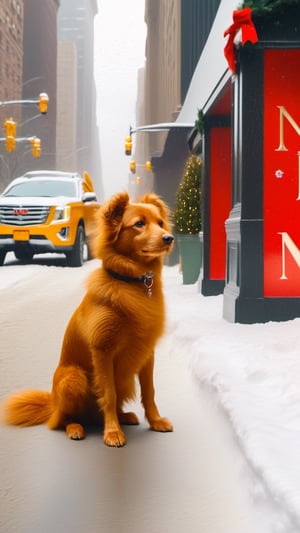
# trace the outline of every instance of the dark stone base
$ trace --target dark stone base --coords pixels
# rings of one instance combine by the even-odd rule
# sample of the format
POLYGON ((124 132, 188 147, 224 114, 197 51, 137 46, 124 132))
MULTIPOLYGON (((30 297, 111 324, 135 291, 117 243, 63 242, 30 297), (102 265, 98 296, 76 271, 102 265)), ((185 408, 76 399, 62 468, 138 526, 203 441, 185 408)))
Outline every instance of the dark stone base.
POLYGON ((218 280, 200 279, 199 282, 199 291, 202 295, 207 296, 213 296, 223 294, 225 285, 225 281, 223 280, 218 280))
POLYGON ((244 297, 237 295, 235 291, 230 289, 230 286, 227 286, 224 291, 223 308, 223 318, 230 322, 247 324, 260 323, 265 323, 271 321, 280 322, 294 319, 300 317, 300 298, 258 298, 244 297))

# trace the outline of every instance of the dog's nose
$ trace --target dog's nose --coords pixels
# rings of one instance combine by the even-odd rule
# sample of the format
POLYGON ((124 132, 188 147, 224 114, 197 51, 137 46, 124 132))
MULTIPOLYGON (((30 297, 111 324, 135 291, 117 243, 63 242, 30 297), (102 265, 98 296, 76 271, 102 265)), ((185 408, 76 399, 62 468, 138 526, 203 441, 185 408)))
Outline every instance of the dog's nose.
POLYGON ((164 242, 167 244, 171 244, 174 239, 174 237, 170 234, 165 234, 164 236, 163 234, 163 238, 162 236, 164 242))

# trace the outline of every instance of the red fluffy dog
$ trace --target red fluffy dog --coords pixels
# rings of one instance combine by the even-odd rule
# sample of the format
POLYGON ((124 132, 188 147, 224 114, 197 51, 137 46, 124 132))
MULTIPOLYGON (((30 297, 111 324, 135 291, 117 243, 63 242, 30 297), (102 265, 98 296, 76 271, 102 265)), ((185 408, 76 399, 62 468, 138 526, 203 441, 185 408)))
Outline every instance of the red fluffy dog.
POLYGON ((99 211, 100 220, 95 245, 95 255, 102 259, 102 267, 97 269, 88 279, 87 292, 81 303, 72 316, 64 336, 59 364, 54 374, 52 392, 24 391, 9 397, 4 404, 5 423, 27 426, 46 422, 51 429, 64 427, 70 439, 83 439, 85 434, 82 422, 104 422, 104 443, 110 446, 124 446, 125 437, 120 424, 138 424, 138 417, 133 413, 123 411, 124 403, 135 398, 135 375, 139 377, 142 403, 151 429, 164 432, 172 431, 172 424, 160 415, 154 400, 153 370, 155 344, 163 332, 165 316, 161 277, 163 254, 171 250, 173 241, 168 220, 169 211, 166 205, 157 195, 149 193, 136 203, 130 203, 126 192, 114 195, 99 211))

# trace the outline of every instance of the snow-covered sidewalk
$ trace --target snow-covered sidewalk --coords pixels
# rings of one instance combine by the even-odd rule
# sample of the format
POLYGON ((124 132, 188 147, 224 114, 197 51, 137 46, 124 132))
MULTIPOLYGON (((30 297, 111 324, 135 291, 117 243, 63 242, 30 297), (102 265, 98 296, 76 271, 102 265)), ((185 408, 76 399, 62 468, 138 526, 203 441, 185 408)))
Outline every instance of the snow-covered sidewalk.
POLYGON ((204 297, 199 293, 197 285, 183 285, 178 267, 165 268, 165 285, 169 318, 168 333, 172 339, 170 349, 175 353, 185 353, 190 365, 199 382, 199 386, 206 386, 216 394, 236 433, 242 450, 254 474, 252 482, 252 495, 257 504, 269 511, 272 528, 272 533, 300 533, 300 377, 300 318, 288 322, 246 325, 228 323, 222 317, 223 296, 204 297))

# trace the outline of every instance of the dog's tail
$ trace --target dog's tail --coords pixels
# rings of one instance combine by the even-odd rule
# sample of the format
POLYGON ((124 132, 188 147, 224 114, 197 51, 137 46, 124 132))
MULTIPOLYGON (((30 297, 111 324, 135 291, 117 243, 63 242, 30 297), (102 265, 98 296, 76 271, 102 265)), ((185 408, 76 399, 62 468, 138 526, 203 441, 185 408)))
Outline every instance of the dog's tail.
POLYGON ((28 390, 26 391, 20 392, 8 397, 4 402, 1 411, 1 419, 6 424, 24 426, 29 426, 41 424, 47 422, 53 413, 54 409, 51 393, 37 390, 28 390))

